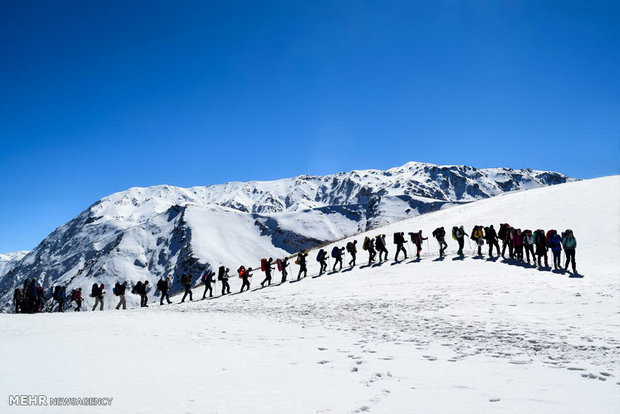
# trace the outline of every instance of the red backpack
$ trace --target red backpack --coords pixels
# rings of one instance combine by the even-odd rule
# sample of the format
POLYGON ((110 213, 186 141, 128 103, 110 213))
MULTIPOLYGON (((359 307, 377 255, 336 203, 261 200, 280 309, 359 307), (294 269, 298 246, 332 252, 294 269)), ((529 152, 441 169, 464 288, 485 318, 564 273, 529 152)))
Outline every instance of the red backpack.
POLYGON ((245 274, 245 268, 244 266, 240 266, 238 270, 239 276, 239 278, 243 278, 243 277, 245 274))
POLYGON ((262 258, 261 261, 261 271, 263 271, 264 272, 267 266, 267 260, 266 258, 262 258))

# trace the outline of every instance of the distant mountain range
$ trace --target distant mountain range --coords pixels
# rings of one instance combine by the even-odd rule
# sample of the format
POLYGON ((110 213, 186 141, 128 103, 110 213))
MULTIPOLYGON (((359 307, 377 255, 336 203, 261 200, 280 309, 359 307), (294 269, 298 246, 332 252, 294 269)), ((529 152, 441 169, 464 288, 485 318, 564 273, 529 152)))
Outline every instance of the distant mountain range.
POLYGON ((173 291, 178 290, 180 275, 187 272, 197 277, 208 268, 216 268, 222 264, 234 269, 241 264, 254 265, 263 257, 278 257, 403 219, 450 206, 496 196, 504 193, 564 183, 574 180, 561 173, 525 169, 517 170, 504 168, 480 169, 464 166, 441 166, 413 162, 387 170, 360 170, 324 176, 303 176, 266 182, 233 182, 225 184, 185 188, 164 185, 145 188, 134 188, 105 197, 53 232, 32 251, 0 256, 0 310, 9 310, 13 290, 22 285, 25 279, 35 277, 48 290, 54 284, 69 285, 68 290, 80 286, 88 293, 93 282, 104 283, 109 289, 118 280, 135 281, 148 279, 153 286, 160 277, 167 275, 174 277, 173 291))

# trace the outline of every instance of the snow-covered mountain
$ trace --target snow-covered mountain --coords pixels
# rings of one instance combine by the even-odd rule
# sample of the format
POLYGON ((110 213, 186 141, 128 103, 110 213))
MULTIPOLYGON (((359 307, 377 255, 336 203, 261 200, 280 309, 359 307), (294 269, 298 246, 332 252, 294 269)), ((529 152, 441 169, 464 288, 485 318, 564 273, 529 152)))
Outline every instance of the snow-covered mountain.
POLYGON ((149 280, 152 284, 163 275, 174 276, 173 291, 179 288, 179 276, 186 272, 198 277, 204 270, 224 264, 233 269, 241 263, 256 264, 264 256, 281 256, 393 222, 452 205, 492 197, 506 192, 530 189, 562 183, 573 180, 561 173, 500 168, 484 169, 462 166, 440 166, 413 162, 390 170, 366 170, 323 176, 304 176, 268 182, 252 182, 182 188, 165 185, 146 188, 133 188, 101 199, 75 218, 54 231, 31 252, 20 259, 8 261, 0 275, 0 308, 7 310, 13 289, 23 284, 24 278, 35 277, 47 288, 55 284, 69 285, 69 289, 80 286, 87 292, 94 281, 101 282, 109 287, 118 280, 149 280))

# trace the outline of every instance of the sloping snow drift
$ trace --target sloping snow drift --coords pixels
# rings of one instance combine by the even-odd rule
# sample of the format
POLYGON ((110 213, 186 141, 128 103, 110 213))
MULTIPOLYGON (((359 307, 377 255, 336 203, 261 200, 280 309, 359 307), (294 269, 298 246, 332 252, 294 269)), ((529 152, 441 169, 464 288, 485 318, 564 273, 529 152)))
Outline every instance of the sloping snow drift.
MULTIPOLYGON (((620 255, 620 177, 614 176, 507 195, 417 217, 370 232, 387 234, 390 242, 394 231, 424 230, 427 237, 435 227, 463 224, 469 231, 474 224, 496 225, 503 221, 520 228, 573 229, 578 242, 577 265, 583 279, 500 259, 474 258, 470 251, 463 261, 453 255, 457 244, 449 238, 448 258, 438 262, 436 242, 425 243, 422 260, 393 263, 394 246, 389 243, 390 261, 377 266, 365 267, 366 253, 359 251, 357 268, 317 277, 316 251, 309 252, 310 276, 300 281, 203 301, 171 305, 121 311, 28 315, 1 315, 0 368, 0 396, 3 412, 29 412, 26 408, 7 406, 8 394, 114 397, 112 407, 84 407, 74 412, 316 413, 341 412, 506 413, 614 413, 620 405, 620 255)), ((58 412, 57 407, 38 407, 30 412, 58 412)), ((230 246, 250 254, 251 246, 230 246)), ((256 274, 252 283, 254 290, 262 275, 256 274)), ((249 234, 249 244, 256 243, 257 234, 249 234)), ((290 280, 296 277, 296 265, 292 265, 290 280)), ((233 292, 239 289, 238 279, 233 279, 233 292)))

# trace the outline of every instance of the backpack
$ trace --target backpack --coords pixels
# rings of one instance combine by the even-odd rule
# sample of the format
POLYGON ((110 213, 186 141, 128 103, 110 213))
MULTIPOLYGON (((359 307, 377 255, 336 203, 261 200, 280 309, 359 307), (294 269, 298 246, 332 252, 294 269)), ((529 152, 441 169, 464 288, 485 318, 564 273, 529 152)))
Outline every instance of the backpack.
POLYGON ((346 245, 346 251, 350 253, 352 253, 353 249, 353 244, 352 242, 348 242, 346 245))
POLYGON ((410 233, 411 237, 413 243, 417 245, 420 242, 419 237, 419 233, 410 233))
POLYGON ((368 236, 366 236, 363 243, 362 248, 364 250, 368 250, 370 239, 368 236))
POLYGON ((117 290, 118 283, 113 287, 112 291, 115 296, 118 296, 118 288, 117 290))
POLYGON ((481 226, 475 226, 472 231, 471 239, 478 239, 483 237, 481 226))
POLYGON ((225 266, 220 266, 218 270, 218 280, 223 280, 223 276, 225 272, 225 266))
POLYGON ((71 298, 76 301, 78 297, 78 291, 77 289, 73 289, 72 292, 71 298))
POLYGON ((98 296, 98 292, 99 288, 97 284, 98 283, 94 283, 91 290, 91 297, 95 297, 98 296))
POLYGON ((322 260, 325 253, 324 249, 320 249, 317 255, 316 260, 316 261, 320 261, 322 260))
POLYGON ((546 243, 549 243, 551 235, 552 235, 553 230, 548 230, 545 237, 546 243))
POLYGON ((457 240, 456 231, 457 233, 457 226, 453 226, 452 231, 452 238, 455 240, 457 240))
POLYGON ((262 258, 261 261, 261 271, 265 272, 267 265, 267 260, 266 258, 262 258))
POLYGON ((246 273, 245 268, 244 266, 241 266, 238 268, 239 278, 242 278, 245 274, 246 273))
POLYGON ((333 258, 337 258, 339 255, 340 249, 336 246, 335 245, 332 249, 331 253, 331 257, 333 258))

